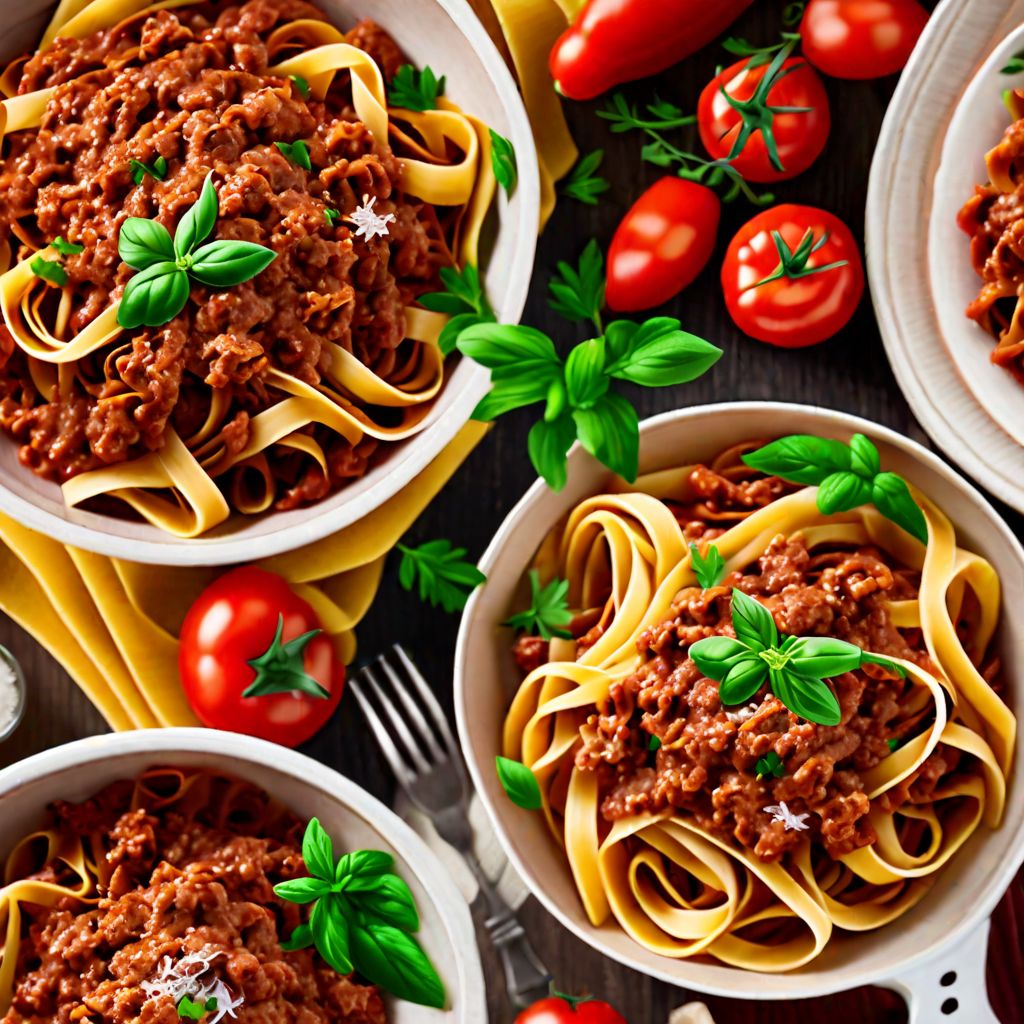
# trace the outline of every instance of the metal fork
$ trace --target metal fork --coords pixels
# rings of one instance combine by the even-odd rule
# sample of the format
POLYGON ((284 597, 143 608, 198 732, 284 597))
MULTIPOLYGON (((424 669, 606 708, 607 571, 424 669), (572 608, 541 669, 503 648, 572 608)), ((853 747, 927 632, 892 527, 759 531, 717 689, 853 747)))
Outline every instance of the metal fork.
POLYGON ((391 656, 382 655, 351 678, 348 684, 368 721, 382 751, 398 781, 414 805, 431 819, 439 835, 461 854, 474 875, 487 907, 486 928, 502 960, 509 997, 518 1008, 548 994, 552 977, 535 954, 512 908, 504 901, 476 858, 468 812, 469 784, 460 752, 444 713, 426 681, 400 645, 394 645, 391 656))

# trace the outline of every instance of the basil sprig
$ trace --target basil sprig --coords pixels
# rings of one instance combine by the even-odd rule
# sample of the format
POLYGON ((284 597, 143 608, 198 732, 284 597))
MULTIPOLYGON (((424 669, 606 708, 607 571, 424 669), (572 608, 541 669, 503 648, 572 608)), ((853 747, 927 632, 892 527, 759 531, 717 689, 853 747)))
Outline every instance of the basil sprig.
POLYGON ((496 179, 506 193, 510 195, 516 186, 518 178, 517 160, 515 150, 510 140, 490 128, 491 154, 492 169, 496 179))
POLYGON ((531 603, 529 608, 510 617, 503 624, 532 635, 538 635, 546 641, 555 637, 571 640, 572 634, 564 628, 572 621, 573 616, 568 604, 569 581, 555 577, 541 588, 537 570, 530 570, 529 577, 531 592, 531 603))
POLYGON ((162 326, 179 314, 187 303, 192 281, 219 288, 236 286, 258 275, 277 257, 274 251, 257 243, 235 240, 219 240, 200 245, 214 230, 218 213, 218 201, 210 172, 205 180, 198 201, 183 215, 173 238, 161 223, 143 218, 128 218, 121 227, 118 242, 119 254, 124 263, 140 272, 129 280, 118 308, 117 321, 123 328, 132 329, 142 326, 162 326))
POLYGON ((423 307, 431 311, 449 314, 451 318, 442 330, 438 342, 442 354, 447 355, 454 351, 460 331, 474 324, 496 322, 495 314, 484 292, 477 268, 471 264, 467 264, 461 269, 454 267, 443 267, 440 271, 441 283, 446 287, 444 291, 420 295, 418 301, 423 307))
POLYGON ((398 998, 439 1009, 446 1005, 445 989, 439 975, 412 934, 419 930, 420 919, 413 895, 406 882, 393 872, 394 857, 381 851, 357 850, 335 860, 332 840, 315 817, 306 828, 301 851, 310 877, 291 880, 274 885, 275 894, 288 902, 313 905, 309 921, 298 926, 281 948, 291 950, 314 946, 326 962, 341 975, 355 971, 372 984, 398 998))
POLYGON ((305 170, 312 170, 312 165, 308 145, 304 140, 298 140, 292 143, 278 141, 274 143, 275 147, 289 160, 305 170))
POLYGON ((533 771, 520 762, 499 755, 496 759, 496 769, 499 780, 506 794, 515 805, 526 810, 539 810, 543 805, 541 790, 533 771))
POLYGON ((726 563, 716 545, 712 544, 707 545, 706 555, 701 553, 696 543, 691 542, 689 546, 691 554, 691 564, 700 586, 705 590, 710 589, 718 585, 723 577, 726 563))
POLYGON ((876 446, 863 434, 854 434, 848 446, 836 440, 810 435, 792 435, 784 437, 742 457, 746 464, 760 471, 792 482, 818 486, 817 505, 822 514, 829 515, 849 511, 862 505, 873 504, 881 514, 924 543, 928 540, 927 524, 922 510, 913 499, 906 481, 898 474, 881 471, 880 455, 876 446))
POLYGON ((770 611, 757 601, 734 587, 731 602, 732 624, 737 637, 713 636, 698 641, 689 648, 689 656, 706 677, 719 682, 719 696, 723 706, 747 703, 768 679, 774 694, 790 711, 816 724, 832 726, 839 724, 842 714, 835 695, 825 679, 860 668, 866 663, 878 664, 903 678, 905 670, 889 659, 864 651, 856 645, 831 637, 796 637, 780 635, 770 611))

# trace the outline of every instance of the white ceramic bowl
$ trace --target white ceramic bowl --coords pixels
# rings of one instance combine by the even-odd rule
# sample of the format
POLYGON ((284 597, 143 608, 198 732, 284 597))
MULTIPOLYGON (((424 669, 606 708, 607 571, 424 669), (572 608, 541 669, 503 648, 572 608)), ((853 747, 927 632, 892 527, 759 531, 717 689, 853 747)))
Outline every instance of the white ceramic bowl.
MULTIPOLYGON (((402 489, 434 459, 455 436, 489 386, 489 372, 464 359, 456 367, 418 435, 396 446, 368 474, 310 508, 251 517, 236 516, 198 540, 175 538, 150 525, 65 507, 58 485, 41 479, 18 464, 16 443, 0 436, 0 511, 31 528, 79 548, 134 561, 178 565, 218 565, 267 557, 319 540, 365 517, 402 489)), ((519 182, 510 200, 499 190, 495 231, 481 267, 487 293, 501 322, 518 322, 527 296, 536 245, 540 196, 538 169, 532 134, 517 86, 500 55, 466 0, 317 0, 320 7, 343 29, 368 16, 386 27, 414 63, 431 66, 447 76, 446 95, 511 140, 518 156, 519 182)), ((22 0, 18 3, 0 3, 0 55, 9 58, 35 47, 54 4, 51 0, 22 0)))
POLYGON ((341 849, 380 849, 395 855, 398 873, 411 885, 423 923, 417 937, 446 984, 450 1008, 444 1012, 388 999, 389 1024, 479 1024, 486 1019, 485 987, 469 908, 454 883, 426 845, 394 813, 349 780, 305 756, 269 743, 237 734, 198 729, 162 729, 102 735, 53 748, 0 771, 0 864, 15 840, 42 824, 46 806, 55 799, 82 800, 114 781, 132 777, 152 766, 202 767, 222 770, 260 786, 302 818, 318 817, 341 849))
MULTIPOLYGON (((503 719, 519 681, 509 650, 512 634, 498 625, 524 595, 522 580, 543 537, 579 500, 602 491, 608 481, 608 472, 576 446, 569 456, 569 483, 560 494, 537 482, 507 517, 479 564, 489 580, 471 599, 462 621, 457 652, 455 704, 462 746, 472 774, 504 849, 530 890, 572 933, 616 961, 664 981, 715 994, 756 999, 786 999, 824 994, 862 984, 880 983, 923 990, 921 980, 907 978, 918 965, 927 963, 925 981, 946 999, 957 992, 939 987, 938 978, 954 967, 966 986, 968 936, 983 950, 984 923, 1024 858, 1024 789, 1018 784, 1010 787, 1005 824, 995 832, 980 829, 940 875, 933 890, 922 903, 892 926, 858 936, 834 938, 820 957, 799 971, 781 975, 745 971, 716 963, 662 958, 636 944, 613 920, 598 929, 588 922, 562 852, 550 835, 542 817, 519 810, 505 797, 494 770, 503 719)), ((863 431, 878 444, 884 466, 906 476, 938 503, 955 522, 961 542, 991 560, 1001 575, 1005 609, 999 641, 1013 706, 1024 705, 1024 622, 1014 612, 1024 600, 1024 550, 985 499, 938 458, 902 435, 852 416, 808 406, 750 402, 698 407, 657 416, 641 424, 641 473, 708 458, 737 441, 805 432, 844 439, 863 431)), ((940 1019, 937 999, 933 1017, 924 1009, 920 1020, 933 1024, 940 1019)), ((984 994, 983 955, 975 979, 984 994)), ((1015 769, 1020 774, 1024 756, 1018 743, 1015 769)), ((990 1019, 972 1014, 971 1024, 990 1019)))

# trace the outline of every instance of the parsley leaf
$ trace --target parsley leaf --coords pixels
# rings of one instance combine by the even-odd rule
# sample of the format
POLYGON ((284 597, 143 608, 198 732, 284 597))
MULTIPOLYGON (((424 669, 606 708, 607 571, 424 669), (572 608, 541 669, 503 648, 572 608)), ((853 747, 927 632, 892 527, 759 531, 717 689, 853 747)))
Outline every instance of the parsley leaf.
POLYGON ((51 247, 63 256, 68 256, 80 254, 84 251, 84 246, 80 244, 71 243, 67 241, 61 236, 58 235, 51 244, 51 247))
POLYGON ((549 308, 570 321, 587 320, 592 322, 599 334, 603 332, 601 313, 604 304, 605 288, 604 259, 596 240, 592 239, 585 247, 576 269, 563 260, 557 263, 557 273, 549 282, 549 308))
POLYGON ((328 207, 324 211, 324 217, 328 224, 333 227, 336 220, 341 217, 341 213, 336 209, 328 207))
POLYGON ((760 780, 766 776, 781 777, 784 772, 784 766, 782 761, 778 754, 774 751, 770 751, 767 755, 761 758, 756 762, 755 769, 757 779, 760 780))
POLYGON ((310 97, 311 93, 308 81, 301 75, 294 74, 288 76, 290 80, 293 84, 301 97, 307 101, 310 97))
POLYGON ((65 286, 68 281, 67 273, 59 262, 48 260, 38 254, 30 262, 30 268, 35 276, 59 286, 65 286))
POLYGON ((702 555, 696 543, 691 542, 689 546, 691 554, 691 563, 700 586, 705 590, 710 589, 718 585, 723 577, 725 568, 725 561, 714 543, 707 545, 707 553, 702 555))
POLYGON ((1006 65, 1000 69, 1000 73, 1008 75, 1018 74, 1024 71, 1024 51, 1020 51, 1012 55, 1009 59, 1006 65))
POLYGON ((435 607, 440 605, 445 611, 450 613, 464 608, 471 592, 487 579, 474 564, 465 561, 466 549, 453 547, 449 540, 439 539, 411 548, 399 543, 398 548, 402 555, 399 571, 400 585, 410 593, 418 582, 419 598, 435 607))
POLYGON ((312 166, 308 146, 306 142, 302 140, 298 140, 293 143, 281 142, 279 141, 274 143, 275 147, 287 158, 300 167, 306 170, 312 170, 312 166))
POLYGON ((667 130, 686 126, 696 122, 695 115, 685 115, 678 106, 657 98, 645 107, 650 117, 646 118, 639 114, 637 107, 628 103, 622 92, 616 92, 610 98, 603 109, 597 112, 599 117, 609 122, 613 133, 623 133, 634 129, 653 130, 667 130))
POLYGON ((510 140, 499 134, 492 129, 489 129, 491 144, 491 159, 493 171, 497 181, 504 189, 507 194, 511 194, 516 186, 518 178, 517 160, 514 148, 510 140))
POLYGON ((178 1017, 197 1021, 201 1020, 207 1011, 204 1005, 194 1001, 186 994, 181 999, 177 1005, 178 1017))
POLYGON ((445 291, 420 295, 418 301, 423 307, 431 311, 449 314, 451 318, 441 332, 438 345, 445 356, 454 350, 461 331, 473 325, 495 322, 496 318, 484 292, 477 268, 471 264, 466 264, 461 270, 455 267, 443 267, 440 272, 441 283, 445 286, 445 291))
POLYGON ((611 189, 610 183, 600 174, 596 173, 603 160, 604 150, 598 149, 580 158, 561 185, 560 191, 562 195, 587 205, 598 205, 599 197, 611 189))
POLYGON ((569 581, 555 577, 542 588, 539 583, 539 575, 537 570, 530 570, 529 577, 531 592, 531 604, 529 608, 510 617, 504 624, 517 630, 549 640, 553 637, 572 639, 572 634, 563 628, 572 621, 573 616, 568 606, 567 598, 569 581))
POLYGON ((408 110, 421 112, 436 109, 438 97, 444 93, 445 75, 438 79, 432 69, 427 65, 421 72, 409 63, 398 68, 389 88, 388 95, 390 103, 394 106, 408 110))

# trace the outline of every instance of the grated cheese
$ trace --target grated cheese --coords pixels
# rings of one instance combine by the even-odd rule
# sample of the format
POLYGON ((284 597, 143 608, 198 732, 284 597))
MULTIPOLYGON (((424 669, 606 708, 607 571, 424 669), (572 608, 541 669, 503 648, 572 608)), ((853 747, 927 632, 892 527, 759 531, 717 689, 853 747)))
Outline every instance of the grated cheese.
POLYGON ((175 961, 169 955, 163 958, 155 976, 141 983, 141 987, 149 997, 167 996, 177 1005, 186 995, 194 1002, 201 1004, 212 998, 218 1002, 207 1024, 218 1024, 225 1016, 236 1017, 235 1010, 243 1004, 244 998, 240 995, 236 998, 221 978, 213 971, 212 964, 219 957, 225 955, 221 950, 211 953, 196 952, 187 954, 175 961))

